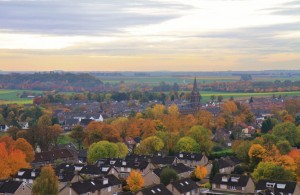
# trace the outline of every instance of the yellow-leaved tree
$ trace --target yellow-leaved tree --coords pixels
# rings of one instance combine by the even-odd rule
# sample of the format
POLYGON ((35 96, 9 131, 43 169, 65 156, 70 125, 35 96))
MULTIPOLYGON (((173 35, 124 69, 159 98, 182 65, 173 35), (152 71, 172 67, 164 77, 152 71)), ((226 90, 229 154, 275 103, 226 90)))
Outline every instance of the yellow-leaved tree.
POLYGON ((207 175, 207 170, 205 166, 196 166, 196 167, 194 171, 196 178, 201 179, 205 178, 207 175))
POLYGON ((126 180, 127 183, 129 187, 130 191, 134 192, 140 190, 144 185, 144 180, 141 173, 137 171, 133 170, 132 170, 129 175, 127 179, 126 180))

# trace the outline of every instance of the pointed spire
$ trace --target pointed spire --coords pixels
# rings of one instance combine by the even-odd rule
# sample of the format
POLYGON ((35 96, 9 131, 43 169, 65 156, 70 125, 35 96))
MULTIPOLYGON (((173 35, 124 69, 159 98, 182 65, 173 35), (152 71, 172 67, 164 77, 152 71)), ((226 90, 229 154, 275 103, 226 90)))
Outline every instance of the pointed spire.
POLYGON ((198 92, 197 81, 196 80, 196 76, 194 79, 193 90, 194 92, 198 92))

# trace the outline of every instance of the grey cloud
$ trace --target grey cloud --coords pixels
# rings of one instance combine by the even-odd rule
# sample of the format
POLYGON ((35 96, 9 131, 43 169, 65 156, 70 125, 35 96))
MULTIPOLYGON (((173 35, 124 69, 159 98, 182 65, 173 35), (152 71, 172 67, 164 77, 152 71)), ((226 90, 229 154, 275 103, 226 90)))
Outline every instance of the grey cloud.
POLYGON ((121 32, 123 28, 131 26, 152 24, 161 22, 178 17, 180 16, 175 13, 176 12, 168 13, 143 14, 130 11, 131 8, 155 8, 159 9, 166 6, 169 9, 189 9, 187 5, 159 3, 154 1, 141 1, 133 0, 129 1, 117 0, 111 0, 95 1, 89 0, 84 2, 72 1, 10 1, 0 2, 0 29, 9 31, 32 32, 52 34, 65 34, 69 35, 76 34, 102 34, 114 32, 115 33, 121 32))

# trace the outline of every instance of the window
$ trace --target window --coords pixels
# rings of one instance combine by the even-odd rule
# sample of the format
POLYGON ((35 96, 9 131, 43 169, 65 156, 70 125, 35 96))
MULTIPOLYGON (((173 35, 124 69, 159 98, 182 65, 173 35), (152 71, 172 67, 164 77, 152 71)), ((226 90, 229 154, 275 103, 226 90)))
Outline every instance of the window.
POLYGON ((108 192, 111 192, 111 186, 108 187, 108 192))
POLYGON ((234 186, 230 186, 231 191, 232 190, 235 190, 237 188, 234 186))
POLYGON ((227 189, 227 185, 225 185, 221 184, 220 187, 222 189, 227 189))
POLYGON ((121 167, 121 172, 124 172, 124 167, 121 167))

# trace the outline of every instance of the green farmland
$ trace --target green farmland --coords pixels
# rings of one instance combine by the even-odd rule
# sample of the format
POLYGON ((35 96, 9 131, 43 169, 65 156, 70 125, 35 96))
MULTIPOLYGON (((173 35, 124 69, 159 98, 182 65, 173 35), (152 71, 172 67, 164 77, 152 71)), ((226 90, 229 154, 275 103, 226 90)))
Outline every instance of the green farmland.
POLYGON ((274 93, 274 95, 279 96, 279 95, 283 96, 287 95, 288 96, 300 96, 300 91, 288 92, 276 92, 258 93, 235 93, 227 92, 229 93, 223 92, 212 92, 202 91, 200 93, 202 97, 202 102, 206 103, 207 102, 209 101, 211 96, 214 95, 217 97, 217 96, 222 95, 224 99, 224 100, 229 99, 232 95, 234 98, 235 99, 246 99, 252 97, 272 97, 274 93))
POLYGON ((37 93, 41 93, 41 91, 23 90, 0 90, 0 104, 31 104, 33 100, 28 98, 20 98, 20 94, 21 95, 23 91, 33 92, 37 93))

